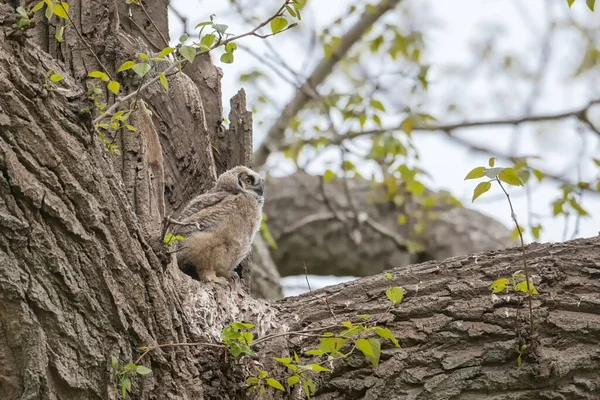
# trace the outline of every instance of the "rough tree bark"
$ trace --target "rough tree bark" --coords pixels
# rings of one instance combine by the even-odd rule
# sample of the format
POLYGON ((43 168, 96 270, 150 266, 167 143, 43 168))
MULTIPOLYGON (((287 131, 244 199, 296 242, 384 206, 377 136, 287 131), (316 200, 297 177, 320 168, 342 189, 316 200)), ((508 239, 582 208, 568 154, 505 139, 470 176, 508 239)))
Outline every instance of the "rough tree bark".
MULTIPOLYGON (((163 173, 167 214, 210 185, 220 167, 212 156, 220 121, 219 73, 207 57, 200 60, 202 72, 191 68, 171 79, 168 96, 156 85, 142 96, 152 114, 140 114, 135 121, 144 131, 116 137, 122 155, 111 156, 91 129, 82 81, 89 71, 101 68, 88 52, 90 46, 111 72, 141 46, 121 26, 126 17, 113 0, 98 0, 92 3, 70 1, 71 17, 88 43, 82 42, 69 27, 60 47, 54 41, 54 28, 39 21, 29 40, 14 27, 15 10, 4 2, 0 4, 0 335, 0 398, 16 399, 119 399, 110 364, 111 354, 124 363, 138 359, 138 347, 173 343, 218 342, 221 329, 236 319, 255 323, 258 335, 328 324, 333 312, 339 320, 357 314, 379 314, 384 308, 385 279, 379 275, 275 303, 253 299, 242 287, 218 288, 196 282, 179 270, 156 234, 161 228, 161 202, 154 198, 163 173), (43 85, 49 67, 63 74, 65 92, 48 91, 43 85), (160 157, 151 149, 159 143, 163 165, 156 167, 160 157)), ((475 399, 487 395, 497 399, 552 398, 594 398, 600 389, 598 362, 600 358, 600 242, 596 237, 561 244, 528 246, 527 257, 541 294, 534 302, 538 344, 521 369, 516 369, 514 347, 518 333, 527 339, 523 321, 516 322, 517 305, 512 297, 490 298, 488 283, 517 269, 521 259, 518 249, 428 263, 393 271, 394 283, 407 289, 405 301, 384 317, 404 347, 400 350, 383 347, 382 367, 374 372, 357 356, 335 366, 333 379, 322 380, 317 398, 354 398, 475 399)), ((173 346, 154 350, 141 361, 153 373, 133 380, 132 399, 243 399, 248 365, 231 363, 218 348, 202 346, 173 346)), ((269 365, 269 356, 281 356, 311 344, 282 340, 258 349, 258 361, 269 365)), ((138 27, 158 26, 144 21, 146 14, 134 13, 138 27)), ((236 161, 234 150, 220 148, 227 162, 236 161)), ((241 112, 229 129, 244 125, 241 112)), ((159 1, 156 10, 166 10, 166 4, 159 1)))

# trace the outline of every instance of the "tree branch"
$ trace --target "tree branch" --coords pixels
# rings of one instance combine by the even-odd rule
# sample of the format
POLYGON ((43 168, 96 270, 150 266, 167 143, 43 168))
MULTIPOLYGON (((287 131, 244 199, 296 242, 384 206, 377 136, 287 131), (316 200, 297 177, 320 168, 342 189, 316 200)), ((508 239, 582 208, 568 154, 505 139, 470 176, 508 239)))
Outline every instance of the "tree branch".
POLYGON ((315 68, 302 86, 308 86, 308 88, 302 88, 296 91, 294 98, 288 103, 278 118, 268 131, 265 139, 261 144, 255 153, 253 164, 255 168, 259 169, 265 164, 268 157, 271 153, 279 150, 282 146, 284 142, 284 132, 292 120, 311 98, 307 93, 310 93, 309 89, 318 87, 332 72, 334 67, 345 55, 350 49, 369 29, 374 23, 388 11, 394 8, 401 0, 383 0, 371 11, 365 11, 355 25, 351 27, 341 39, 340 44, 330 57, 324 58, 321 61, 315 68))

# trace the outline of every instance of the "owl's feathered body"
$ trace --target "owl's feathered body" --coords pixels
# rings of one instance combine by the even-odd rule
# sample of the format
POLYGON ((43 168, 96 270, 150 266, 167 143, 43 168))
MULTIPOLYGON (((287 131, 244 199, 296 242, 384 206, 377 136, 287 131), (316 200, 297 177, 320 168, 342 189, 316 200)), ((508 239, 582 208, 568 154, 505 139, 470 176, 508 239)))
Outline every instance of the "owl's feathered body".
POLYGON ((264 179, 249 168, 238 166, 223 173, 210 191, 191 200, 182 212, 179 221, 186 226, 178 233, 186 238, 183 249, 177 253, 179 267, 194 266, 199 278, 219 283, 228 283, 224 278, 233 276, 235 267, 249 254, 254 237, 259 229, 262 218, 264 179))

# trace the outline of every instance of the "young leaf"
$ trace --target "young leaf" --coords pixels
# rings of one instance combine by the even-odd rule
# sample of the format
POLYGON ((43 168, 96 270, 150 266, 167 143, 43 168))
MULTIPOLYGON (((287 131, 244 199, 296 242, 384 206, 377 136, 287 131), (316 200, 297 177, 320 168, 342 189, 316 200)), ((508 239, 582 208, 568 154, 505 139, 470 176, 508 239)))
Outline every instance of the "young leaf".
POLYGON ((58 82, 62 80, 63 78, 64 77, 60 74, 53 74, 50 76, 50 80, 53 82, 58 82))
POLYGON ((498 179, 510 185, 517 186, 523 186, 523 182, 522 181, 519 177, 517 170, 513 168, 504 168, 498 175, 498 179))
POLYGON ((121 72, 130 69, 136 65, 135 62, 131 61, 126 61, 119 67, 117 72, 121 72))
POLYGON ((176 48, 170 47, 166 47, 159 53, 157 57, 164 57, 172 53, 175 49, 176 48))
POLYGON ((388 289, 385 293, 387 298, 395 304, 399 304, 402 302, 403 298, 403 292, 402 288, 398 287, 393 287, 388 289))
MULTIPOLYGON (((528 292, 527 283, 527 281, 522 281, 516 286, 516 290, 519 291, 526 293, 528 292)), ((539 294, 534 285, 530 281, 529 286, 529 290, 530 294, 534 295, 538 295, 539 294)))
POLYGON ((128 392, 130 392, 131 388, 131 382, 129 378, 125 377, 121 379, 120 383, 122 391, 122 397, 125 398, 126 398, 128 392))
POLYGON ((144 366, 138 366, 136 369, 136 373, 140 375, 144 375, 148 374, 152 372, 152 370, 144 366))
POLYGON ((273 378, 268 378, 267 380, 267 384, 272 387, 279 390, 284 391, 285 391, 285 389, 281 383, 275 379, 273 378))
POLYGON ((208 48, 210 48, 213 44, 215 40, 215 35, 213 34, 208 34, 201 38, 200 44, 203 46, 205 46, 208 48))
POLYGON ((69 19, 68 14, 69 7, 67 3, 65 2, 57 2, 55 7, 54 10, 54 14, 61 18, 65 19, 69 19))
POLYGON ((540 237, 540 233, 542 229, 542 226, 538 224, 539 225, 532 226, 531 229, 532 234, 535 239, 538 240, 540 237))
POLYGON ((226 53, 228 52, 221 54, 220 60, 224 63, 230 64, 233 63, 234 57, 232 53, 226 53))
POLYGON ((328 169, 329 170, 326 170, 323 176, 324 183, 327 183, 333 180, 336 176, 334 172, 328 169))
POLYGON ((576 0, 567 0, 567 1, 569 8, 570 8, 575 1, 576 0))
POLYGON ((249 385, 254 385, 258 383, 259 381, 260 380, 256 377, 249 377, 248 379, 247 377, 246 384, 249 385))
POLYGON ((63 38, 65 26, 63 25, 56 31, 55 36, 56 40, 60 43, 62 43, 64 40, 64 38, 63 38))
POLYGON ((360 338, 362 339, 357 339, 355 342, 356 348, 358 348, 365 356, 366 357, 373 357, 374 353, 371 344, 368 340, 364 339, 360 338))
POLYGON ((225 47, 225 51, 228 53, 232 53, 233 51, 237 49, 237 44, 233 42, 229 42, 231 43, 227 43, 225 47))
POLYGON ((589 9, 593 12, 594 12, 595 4, 595 0, 586 0, 586 3, 589 9))
POLYGON ((384 274, 387 280, 388 279, 390 281, 394 280, 393 279, 393 275, 392 274, 388 272, 384 272, 384 274))
POLYGON ((495 164, 496 158, 492 157, 489 160, 489 166, 493 168, 495 164))
POLYGON ((119 94, 120 84, 119 82, 115 81, 111 81, 107 84, 107 88, 116 95, 118 95, 119 94))
POLYGON ((482 182, 478 184, 474 190, 472 201, 474 202, 477 198, 486 192, 490 190, 491 186, 491 182, 482 182))
POLYGON ((108 82, 109 80, 109 76, 105 73, 101 71, 93 71, 89 73, 88 76, 92 78, 97 78, 102 80, 103 81, 108 82))
POLYGON ((325 352, 321 350, 317 350, 313 349, 314 350, 309 350, 304 353, 307 355, 320 356, 326 354, 325 352))
POLYGON ((588 216, 589 214, 586 210, 581 207, 577 201, 573 198, 572 197, 569 201, 569 203, 573 209, 577 212, 579 216, 588 216))
POLYGON ((112 369, 117 370, 118 368, 118 360, 115 356, 111 356, 111 365, 112 369))
POLYGON ((464 179, 464 180, 481 178, 482 177, 484 177, 484 170, 487 168, 483 167, 476 167, 469 172, 464 179))
POLYGON ((533 173, 540 183, 543 180, 544 176, 543 172, 537 169, 533 169, 533 173))
POLYGON ((39 1, 30 11, 34 13, 42 9, 45 3, 44 1, 39 1))
POLYGON ((495 281, 490 285, 490 288, 494 294, 502 291, 505 290, 506 286, 509 282, 509 279, 505 278, 502 278, 495 281))
POLYGON ((393 335, 391 331, 387 328, 375 327, 375 333, 379 336, 386 339, 390 340, 395 346, 396 347, 400 347, 400 345, 396 338, 393 335))
POLYGON ((141 78, 142 78, 150 71, 151 67, 146 63, 136 63, 132 68, 135 73, 141 78))
POLYGON ((188 35, 184 33, 184 34, 180 36, 179 41, 180 42, 182 43, 188 40, 189 36, 188 35))
POLYGON ((289 377, 288 378, 287 382, 290 387, 295 384, 299 382, 300 381, 300 377, 297 375, 293 375, 289 377))
POLYGON ((372 108, 379 110, 383 112, 385 112, 385 108, 382 102, 377 100, 371 99, 370 104, 372 108))
POLYGON ((287 27, 288 23, 287 19, 284 17, 276 17, 270 22, 270 26, 273 34, 275 34, 279 32, 287 27))
POLYGON ((310 364, 306 366, 310 367, 313 371, 322 372, 331 372, 333 371, 329 369, 317 364, 310 364))
POLYGON ((285 365, 287 365, 291 363, 292 362, 292 358, 279 358, 273 357, 274 360, 284 364, 285 365))
POLYGON ((235 329, 239 330, 244 329, 250 329, 254 328, 255 325, 250 323, 234 322, 231 325, 232 328, 235 329))
POLYGON ((179 50, 179 52, 185 59, 191 63, 194 61, 196 54, 196 50, 194 47, 188 46, 182 46, 179 50))
POLYGON ((161 84, 165 89, 168 93, 169 88, 167 79, 163 72, 158 72, 159 78, 161 84))

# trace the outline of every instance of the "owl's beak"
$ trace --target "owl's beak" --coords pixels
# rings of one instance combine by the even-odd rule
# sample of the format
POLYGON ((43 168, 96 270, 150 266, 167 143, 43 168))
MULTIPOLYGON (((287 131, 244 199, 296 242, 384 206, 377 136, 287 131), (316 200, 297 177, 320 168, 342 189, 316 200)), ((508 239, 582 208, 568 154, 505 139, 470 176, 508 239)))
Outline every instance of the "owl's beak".
POLYGON ((264 186, 265 182, 264 178, 261 178, 260 182, 256 185, 254 189, 257 194, 261 196, 263 196, 264 192, 264 186))

